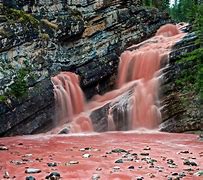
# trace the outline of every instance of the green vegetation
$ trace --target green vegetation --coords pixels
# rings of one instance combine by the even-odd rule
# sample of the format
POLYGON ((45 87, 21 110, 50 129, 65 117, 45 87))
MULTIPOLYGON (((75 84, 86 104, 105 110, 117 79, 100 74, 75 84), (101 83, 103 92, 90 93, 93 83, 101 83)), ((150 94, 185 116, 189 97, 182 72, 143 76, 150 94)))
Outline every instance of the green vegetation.
POLYGON ((194 90, 200 94, 201 105, 202 103, 203 105, 203 4, 196 0, 180 0, 178 1, 176 0, 174 5, 170 10, 171 17, 176 21, 178 22, 185 21, 183 22, 188 22, 192 24, 193 31, 195 31, 198 37, 198 39, 196 43, 199 48, 194 51, 187 54, 183 57, 181 58, 179 62, 183 63, 187 61, 193 61, 195 65, 191 68, 189 68, 187 72, 182 72, 180 78, 176 81, 177 85, 184 87, 185 90, 190 91, 194 90), (193 86, 189 86, 192 82, 193 86), (195 71, 191 71, 192 68, 195 71))
POLYGON ((169 10, 170 2, 170 0, 143 0, 143 5, 153 7, 155 7, 162 10, 169 10))
POLYGON ((28 68, 20 68, 17 72, 15 78, 14 77, 13 82, 4 93, 0 95, 0 102, 5 102, 11 97, 20 98, 26 96, 28 92, 28 88, 27 79, 26 81, 27 76, 30 72, 30 69, 28 68))
POLYGON ((20 68, 22 69, 19 69, 16 75, 16 79, 15 77, 14 82, 10 87, 10 91, 9 94, 14 96, 18 98, 27 95, 28 87, 26 79, 25 79, 28 73, 30 72, 29 69, 25 68, 20 68))
POLYGON ((33 26, 37 26, 39 25, 39 21, 34 17, 30 14, 29 14, 22 10, 12 9, 14 8, 9 8, 5 6, 0 6, 1 11, 3 11, 6 16, 7 20, 10 21, 20 22, 24 23, 28 23, 28 22, 32 24, 33 26))
MULTIPOLYGON (((9 84, 8 84, 4 87, 3 92, 1 89, 0 96, 0 102, 6 102, 11 98, 18 98, 18 99, 22 97, 27 96, 28 92, 28 90, 29 84, 28 86, 29 81, 32 81, 36 79, 35 74, 33 70, 33 66, 32 65, 26 57, 23 61, 23 63, 20 67, 14 63, 12 64, 7 62, 3 62, 0 58, 0 72, 4 77, 8 77, 5 79, 9 79, 9 82, 13 82, 9 84)), ((14 61, 18 62, 18 59, 14 60, 14 59, 11 61, 16 62, 14 61)))

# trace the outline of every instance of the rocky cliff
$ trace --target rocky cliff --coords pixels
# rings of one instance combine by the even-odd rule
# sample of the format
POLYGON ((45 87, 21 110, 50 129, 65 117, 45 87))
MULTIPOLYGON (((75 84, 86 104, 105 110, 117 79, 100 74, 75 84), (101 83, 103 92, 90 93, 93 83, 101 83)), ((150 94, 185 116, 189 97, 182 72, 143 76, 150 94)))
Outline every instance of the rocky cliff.
POLYGON ((153 8, 148 9, 141 6, 141 1, 103 0, 74 0, 70 1, 34 0, 29 1, 21 0, 15 0, 9 1, 5 0, 0 5, 0 106, 0 135, 32 134, 50 127, 54 118, 54 99, 50 77, 61 71, 71 71, 80 75, 81 79, 81 86, 85 92, 87 99, 96 93, 103 93, 113 86, 114 78, 116 72, 120 54, 126 47, 139 42, 153 35, 160 26, 170 21, 168 15, 153 8))
POLYGON ((198 72, 200 67, 199 59, 195 55, 194 50, 198 50, 199 46, 197 42, 198 37, 194 33, 188 32, 190 33, 174 46, 169 56, 169 63, 167 67, 164 71, 162 83, 162 93, 161 97, 162 113, 162 123, 160 126, 161 131, 174 132, 203 131, 203 118, 201 113, 200 104, 200 98, 198 80, 199 76, 198 72))

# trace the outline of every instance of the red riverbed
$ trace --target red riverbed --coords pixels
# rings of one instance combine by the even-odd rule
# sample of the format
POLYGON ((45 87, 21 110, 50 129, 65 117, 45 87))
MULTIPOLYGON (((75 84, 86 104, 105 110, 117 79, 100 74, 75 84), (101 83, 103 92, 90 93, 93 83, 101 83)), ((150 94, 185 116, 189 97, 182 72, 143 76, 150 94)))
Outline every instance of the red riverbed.
POLYGON ((101 180, 126 180, 130 179, 135 180, 139 177, 143 177, 145 179, 158 179, 163 180, 169 177, 177 177, 176 173, 185 173, 185 176, 181 179, 203 179, 203 176, 198 177, 193 174, 203 169, 203 142, 199 141, 197 135, 181 134, 153 133, 125 132, 125 133, 118 132, 112 133, 108 133, 87 135, 59 135, 49 136, 45 135, 25 136, 6 138, 0 138, 0 147, 5 146, 9 150, 0 150, 0 179, 3 179, 4 173, 8 172, 11 179, 23 180, 28 176, 32 176, 39 180, 43 179, 52 172, 56 172, 60 173, 62 179, 68 180, 75 179, 87 180, 93 177, 100 177, 101 180), (27 167, 40 169, 41 173, 31 174, 26 174, 25 171, 27 167), (184 164, 185 159, 195 162, 198 166, 184 165, 184 164), (57 167, 50 167, 46 164, 53 162, 57 163, 57 167), (123 159, 123 163, 115 163, 115 160, 123 159), (119 148, 128 152, 120 152, 119 148), (112 150, 116 151, 118 152, 112 152, 112 150), (90 155, 90 157, 84 157, 90 155))

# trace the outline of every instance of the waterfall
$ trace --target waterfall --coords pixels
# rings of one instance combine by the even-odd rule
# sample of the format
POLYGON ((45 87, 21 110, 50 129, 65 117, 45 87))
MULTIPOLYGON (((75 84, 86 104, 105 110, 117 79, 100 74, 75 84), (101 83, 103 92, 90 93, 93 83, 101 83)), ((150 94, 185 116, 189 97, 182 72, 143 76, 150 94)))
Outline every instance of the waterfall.
POLYGON ((159 101, 160 85, 160 78, 163 66, 167 64, 168 55, 172 46, 185 35, 181 32, 176 25, 168 24, 163 26, 157 31, 156 35, 148 40, 136 45, 131 46, 121 54, 118 72, 117 87, 114 91, 109 92, 102 96, 96 95, 93 99, 93 101, 88 104, 84 102, 84 96, 79 84, 79 78, 76 74, 69 72, 62 72, 56 76, 51 78, 54 86, 54 92, 56 103, 56 113, 57 125, 69 123, 71 132, 93 131, 93 126, 88 112, 92 111, 100 108, 109 102, 115 101, 116 98, 129 91, 131 92, 128 96, 127 105, 120 101, 113 104, 111 102, 107 114, 107 121, 108 130, 118 130, 120 125, 119 120, 127 124, 121 124, 126 128, 121 128, 119 129, 133 130, 131 129, 143 128, 152 129, 157 128, 161 121, 160 105, 159 101))

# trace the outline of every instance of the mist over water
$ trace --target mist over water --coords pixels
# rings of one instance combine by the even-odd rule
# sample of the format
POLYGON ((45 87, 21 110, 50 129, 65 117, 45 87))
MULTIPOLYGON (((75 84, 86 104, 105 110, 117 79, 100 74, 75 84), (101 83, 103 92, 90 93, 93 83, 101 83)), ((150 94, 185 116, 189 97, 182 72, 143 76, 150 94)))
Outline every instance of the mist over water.
POLYGON ((109 102, 114 101, 120 106, 115 105, 109 108, 107 113, 108 129, 110 131, 115 131, 123 128, 118 129, 118 120, 127 123, 122 126, 126 126, 125 130, 131 130, 143 128, 148 129, 157 129, 161 121, 160 104, 159 106, 160 81, 161 69, 167 62, 169 53, 172 46, 185 35, 179 30, 180 26, 169 24, 163 26, 157 31, 156 35, 148 40, 136 45, 129 47, 126 51, 121 54, 120 59, 116 89, 102 96, 97 95, 91 99, 93 100, 85 104, 85 99, 82 91, 79 85, 79 78, 76 74, 69 72, 62 72, 51 79, 54 87, 54 92, 56 103, 56 126, 60 126, 65 124, 69 124, 69 132, 75 133, 76 132, 90 132, 98 130, 93 128, 92 121, 89 114, 96 109, 100 108, 109 102), (117 103, 115 99, 128 92, 129 90, 127 97, 127 105, 122 104, 122 98, 117 103), (114 110, 119 107, 120 110, 118 115, 113 114, 114 110))

